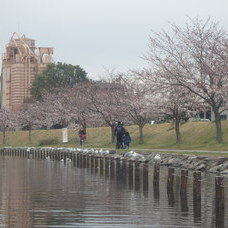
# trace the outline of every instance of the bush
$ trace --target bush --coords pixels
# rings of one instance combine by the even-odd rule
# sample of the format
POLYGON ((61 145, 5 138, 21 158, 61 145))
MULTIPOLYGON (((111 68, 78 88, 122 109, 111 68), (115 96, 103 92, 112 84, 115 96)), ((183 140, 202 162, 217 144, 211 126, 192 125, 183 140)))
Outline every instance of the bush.
POLYGON ((56 139, 43 139, 39 141, 39 146, 48 145, 52 145, 57 144, 60 142, 56 139))

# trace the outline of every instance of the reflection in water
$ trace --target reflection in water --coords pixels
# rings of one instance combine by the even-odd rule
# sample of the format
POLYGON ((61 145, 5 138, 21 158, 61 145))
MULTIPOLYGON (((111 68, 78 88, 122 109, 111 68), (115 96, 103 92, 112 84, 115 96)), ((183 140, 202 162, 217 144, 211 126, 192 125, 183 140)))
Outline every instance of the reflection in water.
POLYGON ((120 175, 121 177, 120 176, 122 183, 126 184, 127 182, 128 169, 127 162, 126 160, 123 160, 121 164, 121 171, 122 175, 120 175))
POLYGON ((98 173, 99 169, 99 158, 97 157, 95 157, 94 162, 94 167, 95 173, 98 173))
POLYGON ((148 197, 149 183, 149 175, 148 164, 145 164, 143 167, 143 192, 145 197, 148 197))
POLYGON ((170 207, 174 207, 175 205, 174 191, 173 189, 174 181, 174 177, 175 169, 173 168, 168 168, 168 172, 167 185, 167 189, 168 203, 170 207))
POLYGON ((133 189, 134 183, 133 179, 134 177, 133 172, 134 174, 134 168, 132 160, 129 161, 128 172, 128 178, 129 188, 130 190, 133 189))
POLYGON ((110 159, 108 158, 104 158, 105 167, 104 171, 105 173, 105 178, 108 179, 109 179, 109 173, 110 163, 110 159))
POLYGON ((199 223, 201 219, 201 172, 194 172, 193 175, 194 180, 193 181, 193 205, 194 221, 195 223, 199 223))
POLYGON ((140 163, 139 162, 135 162, 135 185, 134 183, 135 187, 135 190, 138 191, 140 190, 140 178, 141 180, 140 175, 140 163))
POLYGON ((154 167, 153 183, 154 199, 156 206, 158 206, 160 196, 159 185, 160 168, 160 165, 159 164, 155 164, 154 167))
POLYGON ((187 189, 188 173, 188 171, 186 170, 181 170, 181 184, 180 191, 181 207, 181 211, 186 213, 181 214, 183 215, 187 215, 188 210, 188 206, 187 189))
POLYGON ((102 156, 99 161, 100 173, 101 176, 103 176, 104 172, 104 159, 102 156))
POLYGON ((224 188, 223 184, 224 178, 221 176, 217 176, 215 179, 215 196, 216 208, 215 206, 216 212, 216 227, 223 228, 225 227, 224 222, 225 205, 224 204, 225 200, 224 195, 224 188))
POLYGON ((36 227, 133 227, 221 227, 228 227, 228 216, 225 212, 227 208, 228 182, 227 178, 210 176, 201 178, 201 172, 188 173, 185 169, 179 173, 177 169, 161 167, 157 164, 153 165, 142 164, 124 160, 112 160, 105 158, 80 157, 76 156, 73 163, 42 159, 38 160, 15 157, 0 157, 0 179, 1 183, 0 194, 0 225, 7 227, 21 227, 25 228, 36 227))
POLYGON ((115 161, 112 157, 112 159, 110 159, 110 177, 113 181, 114 180, 116 176, 115 173, 115 161))

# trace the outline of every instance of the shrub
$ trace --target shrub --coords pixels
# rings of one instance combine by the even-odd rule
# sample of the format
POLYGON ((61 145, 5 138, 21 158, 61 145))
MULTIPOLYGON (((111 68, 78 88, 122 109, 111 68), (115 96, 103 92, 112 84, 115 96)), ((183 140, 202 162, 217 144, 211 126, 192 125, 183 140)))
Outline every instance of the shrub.
POLYGON ((39 141, 39 146, 48 145, 52 145, 57 144, 60 142, 56 139, 43 139, 39 141))

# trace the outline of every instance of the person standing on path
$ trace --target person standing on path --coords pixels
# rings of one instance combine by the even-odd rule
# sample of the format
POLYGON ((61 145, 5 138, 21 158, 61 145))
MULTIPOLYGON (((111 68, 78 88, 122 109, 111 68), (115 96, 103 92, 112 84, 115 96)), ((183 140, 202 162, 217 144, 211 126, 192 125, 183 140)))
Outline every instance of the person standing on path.
POLYGON ((129 132, 126 131, 124 135, 123 134, 123 139, 124 149, 129 149, 130 144, 131 140, 131 138, 129 132))
POLYGON ((82 128, 80 128, 79 133, 78 131, 80 146, 83 147, 84 145, 84 144, 86 137, 86 133, 84 129, 82 128))
POLYGON ((124 128, 122 123, 119 121, 118 122, 116 128, 115 126, 114 134, 116 137, 116 149, 122 149, 123 147, 123 136, 125 132, 125 128, 124 128))

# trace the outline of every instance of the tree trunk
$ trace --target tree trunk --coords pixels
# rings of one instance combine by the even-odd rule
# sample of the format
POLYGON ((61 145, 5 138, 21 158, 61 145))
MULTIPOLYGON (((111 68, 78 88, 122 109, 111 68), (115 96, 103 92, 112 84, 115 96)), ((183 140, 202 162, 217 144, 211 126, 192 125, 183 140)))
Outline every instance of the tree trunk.
POLYGON ((83 129, 86 134, 87 127, 86 123, 85 122, 82 126, 83 129))
POLYGON ((114 124, 110 125, 111 129, 111 139, 112 143, 115 143, 115 139, 114 130, 114 125, 112 125, 114 124))
POLYGON ((29 130, 29 142, 31 145, 31 127, 29 130))
POLYGON ((223 141, 222 129, 221 122, 220 114, 218 109, 216 108, 213 109, 215 117, 216 133, 216 139, 218 143, 222 143, 223 141))
POLYGON ((180 132, 180 122, 179 118, 176 118, 175 121, 175 127, 176 141, 177 144, 182 143, 182 140, 180 132))
POLYGON ((144 140, 143 133, 143 125, 139 125, 139 144, 142 144, 144 140))
POLYGON ((3 130, 3 144, 7 143, 6 142, 6 136, 5 127, 3 130))

